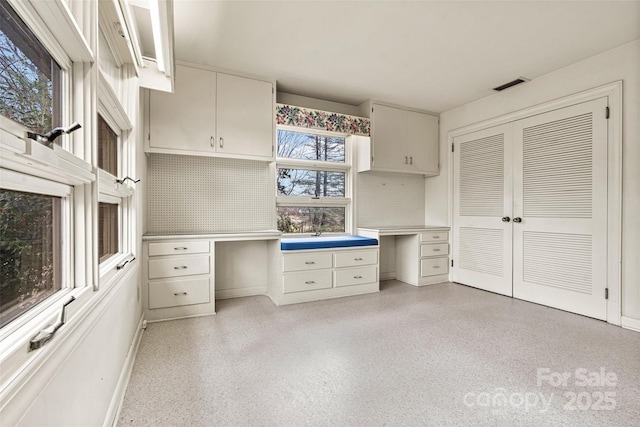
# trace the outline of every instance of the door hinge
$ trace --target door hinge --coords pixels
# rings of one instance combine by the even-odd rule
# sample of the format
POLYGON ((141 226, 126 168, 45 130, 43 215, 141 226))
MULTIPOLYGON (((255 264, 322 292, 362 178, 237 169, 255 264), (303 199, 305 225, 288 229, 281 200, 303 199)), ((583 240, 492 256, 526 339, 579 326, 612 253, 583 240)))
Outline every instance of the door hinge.
POLYGON ((455 266, 454 265, 454 261, 452 258, 451 263, 451 267, 455 266))
POLYGON ((606 109, 606 119, 609 119, 610 117, 610 107, 607 106, 606 109))
POLYGON ((452 146, 451 152, 454 152, 454 143, 452 143, 452 145, 451 148, 452 146))
POLYGON ((609 298, 609 289, 607 288, 605 288, 605 299, 608 300, 609 298))

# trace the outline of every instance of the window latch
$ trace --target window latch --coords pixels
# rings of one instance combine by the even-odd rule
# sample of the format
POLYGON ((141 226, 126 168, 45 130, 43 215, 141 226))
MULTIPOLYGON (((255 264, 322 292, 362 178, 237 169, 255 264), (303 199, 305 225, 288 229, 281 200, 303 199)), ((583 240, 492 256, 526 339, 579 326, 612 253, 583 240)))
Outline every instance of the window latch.
POLYGON ((140 182, 140 179, 135 179, 128 176, 124 177, 126 178, 120 179, 116 179, 116 182, 120 184, 124 184, 127 180, 131 180, 134 184, 140 182))
POLYGON ((63 134, 69 134, 76 130, 81 128, 81 125, 76 122, 67 127, 57 127, 45 134, 40 134, 32 132, 27 132, 26 134, 27 138, 34 140, 48 147, 52 147, 54 140, 58 137, 63 134))
POLYGON ((61 313, 59 318, 56 322, 41 330, 30 342, 30 350, 35 350, 40 348, 52 339, 57 330, 65 324, 66 320, 66 308, 69 304, 75 300, 75 296, 71 296, 62 306, 61 313))

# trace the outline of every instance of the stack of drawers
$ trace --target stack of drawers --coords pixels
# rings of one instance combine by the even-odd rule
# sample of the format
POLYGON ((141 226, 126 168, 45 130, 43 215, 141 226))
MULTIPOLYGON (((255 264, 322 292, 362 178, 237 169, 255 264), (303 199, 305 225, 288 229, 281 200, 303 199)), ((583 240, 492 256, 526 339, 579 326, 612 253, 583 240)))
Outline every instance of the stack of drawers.
POLYGON ((205 240, 196 240, 192 241, 180 241, 152 242, 148 243, 147 252, 148 257, 147 294, 145 305, 148 320, 206 314, 214 314, 213 269, 210 242, 205 240))
POLYGON ((277 298, 281 304, 306 301, 379 291, 378 262, 378 248, 356 249, 352 248, 336 248, 315 250, 283 251, 283 277, 281 292, 285 298, 277 298))
MULTIPOLYGON (((444 231, 429 231, 420 233, 420 277, 430 279, 421 280, 421 284, 425 284, 433 281, 432 276, 448 275, 449 258, 448 243, 448 232, 444 231)), ((438 281, 446 281, 446 278, 434 278, 438 281)))

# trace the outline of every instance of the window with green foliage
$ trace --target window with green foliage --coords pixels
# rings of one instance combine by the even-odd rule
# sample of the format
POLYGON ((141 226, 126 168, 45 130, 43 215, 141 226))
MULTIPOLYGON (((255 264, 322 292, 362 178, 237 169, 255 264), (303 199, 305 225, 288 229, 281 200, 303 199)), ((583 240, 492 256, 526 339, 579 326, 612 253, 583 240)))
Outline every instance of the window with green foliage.
POLYGON ((333 135, 306 130, 278 129, 277 136, 277 207, 278 229, 285 233, 314 233, 335 232, 342 233, 346 231, 350 202, 349 196, 350 189, 348 184, 350 171, 349 157, 347 153, 347 139, 345 135, 333 135))
POLYGON ((61 69, 45 48, 6 1, 1 1, 0 7, 0 113, 4 116, 21 124, 33 132, 44 133, 61 124, 61 69))
POLYGON ((5 325, 61 289, 61 227, 61 197, 1 189, 0 194, 0 327, 5 325))

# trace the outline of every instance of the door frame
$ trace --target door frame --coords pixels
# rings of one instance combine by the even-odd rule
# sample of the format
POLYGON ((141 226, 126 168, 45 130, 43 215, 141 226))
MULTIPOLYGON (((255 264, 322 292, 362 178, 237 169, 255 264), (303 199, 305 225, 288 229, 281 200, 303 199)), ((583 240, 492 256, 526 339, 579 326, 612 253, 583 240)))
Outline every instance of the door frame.
MULTIPOLYGON (((483 129, 504 124, 606 96, 610 114, 607 124, 607 177, 607 286, 608 290, 607 311, 607 322, 620 326, 622 316, 621 293, 622 230, 622 79, 608 84, 574 94, 559 98, 489 119, 451 130, 447 134, 447 146, 449 161, 448 178, 449 182, 448 189, 448 217, 449 226, 453 229, 454 187, 454 157, 450 151, 454 138, 483 129)), ((449 243, 453 254, 453 241, 450 232, 449 243)), ((452 268, 449 272, 449 280, 452 280, 452 268)))

